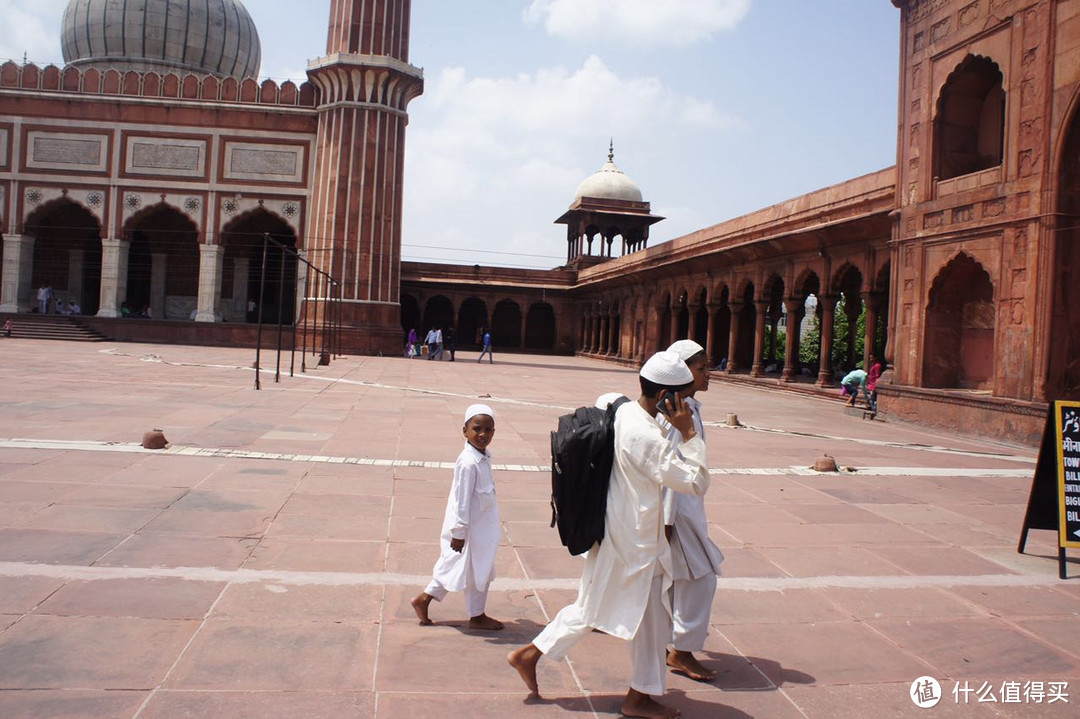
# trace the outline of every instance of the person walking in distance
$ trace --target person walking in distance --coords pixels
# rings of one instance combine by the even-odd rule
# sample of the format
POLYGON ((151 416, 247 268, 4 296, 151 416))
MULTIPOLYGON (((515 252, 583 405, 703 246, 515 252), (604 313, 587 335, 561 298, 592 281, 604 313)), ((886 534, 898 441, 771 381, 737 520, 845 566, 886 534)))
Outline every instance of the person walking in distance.
POLYGON ((477 362, 481 362, 486 353, 489 358, 489 363, 493 363, 493 357, 490 331, 485 329, 483 333, 482 344, 482 351, 477 362))
POLYGON ((539 696, 537 665, 542 656, 559 661, 579 641, 596 629, 629 642, 634 670, 621 709, 623 716, 651 719, 671 719, 682 714, 654 699, 666 691, 665 652, 672 633, 672 618, 665 597, 671 586, 671 556, 664 530, 662 488, 703 496, 710 485, 704 443, 695 430, 691 410, 677 393, 692 386, 694 376, 677 354, 664 351, 652 356, 639 371, 641 393, 637 401, 622 403, 614 417, 614 457, 605 511, 605 537, 588 551, 576 601, 562 609, 531 643, 508 654, 508 662, 520 675, 533 696, 539 696), (660 410, 685 439, 676 452, 654 415, 660 410))
MULTIPOLYGON (((672 648, 667 653, 667 665, 674 671, 697 681, 709 681, 715 678, 716 672, 705 668, 692 653, 703 651, 708 631, 711 608, 724 555, 709 537, 704 497, 678 493, 665 489, 664 506, 665 526, 671 549, 673 576, 672 608, 673 624, 672 648)), ((704 442, 705 436, 697 394, 709 390, 709 370, 706 352, 697 342, 686 339, 673 343, 668 349, 684 360, 695 378, 690 388, 679 393, 692 412, 694 429, 704 442)), ((658 418, 676 452, 683 443, 682 434, 661 414, 658 418)))

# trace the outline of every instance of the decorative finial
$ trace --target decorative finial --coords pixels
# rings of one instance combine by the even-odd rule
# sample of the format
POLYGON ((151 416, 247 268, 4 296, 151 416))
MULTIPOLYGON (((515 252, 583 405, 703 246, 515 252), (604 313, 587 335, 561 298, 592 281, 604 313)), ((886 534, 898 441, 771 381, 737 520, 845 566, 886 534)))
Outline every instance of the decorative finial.
POLYGON ((611 138, 609 144, 609 148, 608 161, 613 162, 614 151, 613 150, 613 138, 611 138))

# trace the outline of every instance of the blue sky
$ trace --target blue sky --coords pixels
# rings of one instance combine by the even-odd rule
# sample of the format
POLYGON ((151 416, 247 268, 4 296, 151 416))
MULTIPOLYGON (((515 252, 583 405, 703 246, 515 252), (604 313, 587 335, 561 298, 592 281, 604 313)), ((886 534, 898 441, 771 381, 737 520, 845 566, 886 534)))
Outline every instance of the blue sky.
MULTIPOLYGON (((411 103, 406 162, 403 250, 404 259, 547 268, 565 259, 565 230, 551 223, 569 206, 579 182, 604 165, 609 139, 614 138, 616 164, 639 185, 655 213, 669 218, 652 228, 652 245, 834 183, 891 166, 895 162, 899 12, 886 0, 424 0, 413 0, 411 62, 425 70, 425 94, 411 103)), ((263 76, 303 78, 306 61, 324 53, 329 0, 245 0, 262 39, 263 76)), ((59 24, 67 0, 0 0, 0 14, 10 27, 0 38, 0 57, 60 62, 59 24)))

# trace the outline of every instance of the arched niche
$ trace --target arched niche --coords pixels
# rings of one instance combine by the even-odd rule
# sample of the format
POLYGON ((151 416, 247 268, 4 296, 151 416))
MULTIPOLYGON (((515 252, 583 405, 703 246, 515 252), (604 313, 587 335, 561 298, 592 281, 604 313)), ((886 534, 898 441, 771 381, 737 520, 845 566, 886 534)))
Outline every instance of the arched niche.
POLYGON ((995 306, 993 301, 994 289, 989 275, 981 264, 962 251, 944 267, 932 283, 926 313, 923 355, 923 386, 931 388, 949 388, 975 390, 992 390, 994 371, 995 306))

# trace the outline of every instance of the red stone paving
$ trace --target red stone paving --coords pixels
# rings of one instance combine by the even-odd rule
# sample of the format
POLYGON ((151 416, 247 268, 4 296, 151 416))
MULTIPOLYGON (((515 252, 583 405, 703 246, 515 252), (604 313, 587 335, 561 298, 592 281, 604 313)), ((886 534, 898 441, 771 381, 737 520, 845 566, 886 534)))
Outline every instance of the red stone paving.
MULTIPOLYGON (((608 390, 634 392, 634 371, 575 358, 501 355, 495 364, 410 362, 396 358, 340 358, 310 374, 252 390, 251 352, 224 348, 0 341, 0 384, 5 390, 0 439, 137 443, 147 429, 160 428, 176 446, 412 462, 411 467, 0 446, 0 717, 173 718, 503 717, 612 716, 618 713, 630 666, 626 643, 600 634, 587 636, 565 662, 540 662, 542 700, 531 702, 504 655, 529 640, 575 593, 582 560, 568 555, 549 526, 549 478, 544 472, 497 470, 504 535, 487 612, 508 624, 503 633, 470 632, 458 593, 431 607, 434 627, 420 627, 408 602, 423 586, 434 562, 451 470, 423 463, 452 463, 461 446, 460 413, 480 398, 496 408, 495 463, 545 465, 549 432, 559 414, 608 390)), ((1073 717, 1080 701, 1080 556, 1073 552, 1069 581, 1057 581, 1055 536, 1034 531, 1024 556, 1014 552, 1030 486, 1033 451, 846 415, 839 401, 716 382, 703 398, 714 484, 706 500, 715 539, 727 556, 702 660, 719 674, 709 685, 672 674, 666 701, 689 717, 827 718, 948 717, 1073 717), (1009 682, 1069 682, 1070 703, 957 703, 954 686, 1009 682), (908 699, 911 682, 925 673, 942 682, 942 703, 925 714, 908 699), (808 467, 822 452, 863 473, 810 475, 787 469, 808 467), (1010 477, 949 475, 949 470, 1010 470, 1010 477), (721 427, 728 413, 769 432, 721 427), (868 473, 875 468, 920 468, 912 476, 868 473)))

